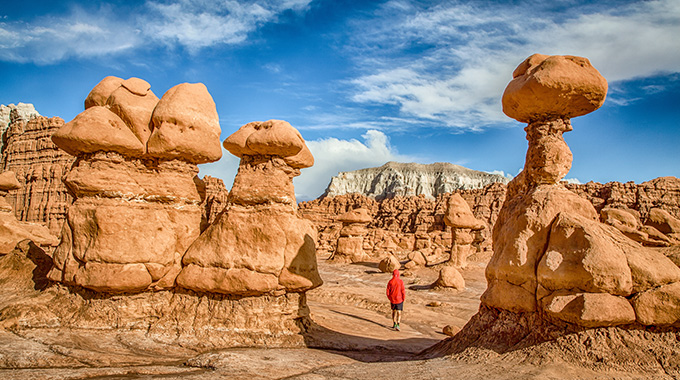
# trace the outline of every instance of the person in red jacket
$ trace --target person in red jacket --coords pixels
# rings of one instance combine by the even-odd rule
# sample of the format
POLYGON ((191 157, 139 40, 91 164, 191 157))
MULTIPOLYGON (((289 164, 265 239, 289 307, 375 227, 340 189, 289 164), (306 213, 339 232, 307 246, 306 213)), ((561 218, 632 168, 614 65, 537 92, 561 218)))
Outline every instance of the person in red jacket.
POLYGON ((403 309, 403 304, 405 297, 405 289, 403 281, 399 277, 399 270, 395 269, 393 272, 393 276, 388 283, 386 293, 391 304, 393 325, 393 329, 400 331, 400 326, 401 316, 403 309))

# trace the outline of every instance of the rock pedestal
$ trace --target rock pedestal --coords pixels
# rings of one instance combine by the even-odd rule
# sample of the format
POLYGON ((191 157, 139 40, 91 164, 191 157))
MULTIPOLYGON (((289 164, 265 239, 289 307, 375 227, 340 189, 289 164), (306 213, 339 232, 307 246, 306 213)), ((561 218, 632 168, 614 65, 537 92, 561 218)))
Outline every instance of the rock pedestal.
POLYGON ((181 258, 188 246, 200 235, 201 205, 205 189, 197 176, 198 170, 196 164, 214 161, 221 157, 219 142, 220 129, 215 104, 204 85, 184 83, 172 88, 159 100, 150 89, 149 84, 139 78, 122 79, 108 76, 92 90, 85 102, 86 109, 52 136, 54 143, 78 159, 63 181, 76 199, 69 209, 62 231, 62 239, 54 255, 54 268, 48 276, 53 280, 102 292, 137 292, 149 289, 168 289, 175 286, 175 279, 181 267, 181 258))
POLYGON ((668 325, 680 322, 680 311, 677 288, 680 283, 680 268, 660 252, 641 246, 642 235, 638 234, 639 222, 634 215, 623 211, 604 209, 601 217, 607 224, 598 222, 598 215, 591 203, 566 189, 559 182, 571 167, 572 155, 561 134, 572 129, 569 118, 593 111, 604 101, 606 83, 585 58, 534 55, 519 66, 503 97, 504 112, 513 118, 530 123, 526 128, 529 143, 524 170, 508 185, 507 197, 493 231, 494 255, 486 269, 488 287, 482 298, 482 305, 514 312, 539 312, 550 320, 590 328, 632 324, 651 325, 668 325))
POLYGON ((469 256, 471 245, 474 240, 472 232, 481 230, 486 227, 483 222, 474 217, 467 202, 457 193, 453 193, 448 200, 447 210, 443 220, 447 226, 451 227, 452 237, 451 256, 449 262, 452 266, 463 268, 467 265, 467 257, 469 256))
POLYGON ((364 238, 367 233, 366 227, 372 219, 369 210, 362 208, 358 208, 339 216, 337 220, 342 222, 343 226, 340 232, 340 236, 338 239, 333 261, 340 262, 345 262, 353 263, 365 261, 368 257, 364 249, 364 238))
POLYGON ((188 249, 183 260, 183 268, 177 279, 179 286, 199 292, 219 293, 237 297, 256 296, 282 296, 288 293, 302 293, 322 284, 317 270, 315 250, 316 231, 312 223, 298 216, 292 179, 300 173, 299 169, 312 166, 313 158, 299 132, 284 121, 271 120, 246 124, 224 141, 224 147, 233 154, 241 158, 239 169, 227 201, 225 210, 188 249))

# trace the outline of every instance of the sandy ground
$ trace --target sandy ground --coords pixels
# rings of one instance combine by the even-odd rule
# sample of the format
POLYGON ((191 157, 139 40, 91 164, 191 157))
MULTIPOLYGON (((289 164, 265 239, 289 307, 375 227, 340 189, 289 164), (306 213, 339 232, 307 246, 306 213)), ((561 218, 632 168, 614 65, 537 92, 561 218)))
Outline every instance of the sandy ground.
POLYGON ((111 341, 95 332, 88 336, 62 336, 62 344, 44 345, 35 337, 0 330, 0 379, 301 379, 442 379, 620 379, 659 378, 618 372, 596 372, 567 363, 544 364, 539 366, 505 360, 503 356, 490 351, 477 352, 470 356, 456 358, 446 357, 427 360, 414 360, 414 355, 445 338, 441 331, 444 326, 451 325, 460 328, 477 312, 480 296, 486 286, 483 266, 474 264, 462 271, 467 287, 464 291, 430 289, 429 285, 435 281, 438 272, 436 268, 423 268, 406 272, 404 276, 407 292, 401 332, 392 330, 389 305, 384 293, 386 284, 391 275, 379 272, 375 263, 345 265, 331 264, 321 260, 319 270, 325 282, 323 286, 308 293, 308 302, 315 325, 308 339, 309 348, 291 349, 238 348, 202 353, 179 349, 163 351, 163 347, 141 347, 129 343, 140 339, 132 331, 127 342, 124 334, 111 341))

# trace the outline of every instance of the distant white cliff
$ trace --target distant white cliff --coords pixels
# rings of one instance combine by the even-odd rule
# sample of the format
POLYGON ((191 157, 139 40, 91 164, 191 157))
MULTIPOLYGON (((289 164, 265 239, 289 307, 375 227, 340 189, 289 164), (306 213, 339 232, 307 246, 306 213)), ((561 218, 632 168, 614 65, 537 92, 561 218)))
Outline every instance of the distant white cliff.
POLYGON ((27 103, 17 103, 19 104, 0 105, 0 151, 4 143, 4 135, 10 123, 15 120, 29 120, 40 115, 35 109, 33 104, 27 103))
POLYGON ((470 169, 449 163, 441 163, 425 164, 389 162, 380 167, 363 169, 341 173, 332 178, 330 183, 322 197, 333 197, 339 195, 351 193, 358 193, 378 199, 400 196, 413 196, 422 194, 428 198, 434 198, 440 194, 451 192, 455 190, 480 188, 495 182, 507 183, 510 179, 503 176, 470 169))

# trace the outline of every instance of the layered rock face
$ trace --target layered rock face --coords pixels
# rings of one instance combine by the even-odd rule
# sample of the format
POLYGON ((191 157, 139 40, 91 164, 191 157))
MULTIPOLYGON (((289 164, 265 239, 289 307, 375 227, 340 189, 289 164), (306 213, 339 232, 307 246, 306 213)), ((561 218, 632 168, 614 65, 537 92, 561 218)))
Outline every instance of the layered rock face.
POLYGON ((54 254, 54 267, 49 275, 51 279, 70 285, 77 285, 99 292, 136 292, 148 289, 166 289, 174 287, 184 251, 200 235, 201 205, 206 189, 197 177, 198 169, 196 164, 214 161, 222 157, 219 142, 220 129, 215 104, 203 84, 180 84, 168 90, 160 100, 153 94, 148 83, 138 78, 123 79, 108 76, 92 90, 85 102, 86 109, 53 135, 52 139, 60 148, 77 157, 77 161, 64 178, 64 182, 76 199, 70 208, 61 234, 62 240, 54 254))
MULTIPOLYGON (((20 185, 19 189, 10 192, 7 197, 8 202, 13 206, 16 217, 22 221, 46 224, 53 235, 58 235, 64 221, 67 209, 72 199, 61 179, 63 174, 67 172, 74 161, 74 157, 60 149, 51 141, 51 135, 64 125, 64 121, 59 117, 48 118, 31 113, 22 116, 18 109, 12 112, 11 120, 3 135, 2 157, 0 163, 2 170, 15 172, 20 185)), ((30 110, 34 110, 31 105, 30 110)))
POLYGON ((246 124, 224 141, 224 147, 241 159, 238 173, 228 197, 226 208, 195 242, 188 249, 183 259, 183 268, 177 279, 178 286, 201 292, 219 293, 234 296, 281 296, 288 293, 301 293, 318 286, 322 283, 317 270, 315 250, 316 232, 312 223, 298 216, 292 178, 300 174, 300 169, 313 166, 313 158, 299 132, 284 121, 271 120, 246 124))
POLYGON ((0 136, 2 136, 0 143, 0 151, 4 147, 6 139, 4 135, 6 130, 13 119, 27 121, 39 116, 41 115, 35 110, 34 104, 19 103, 18 104, 0 105, 0 136))
POLYGON ((0 255, 7 254, 12 251, 19 242, 27 239, 44 248, 51 249, 58 244, 58 239, 50 234, 49 230, 44 225, 18 221, 15 217, 11 206, 6 199, 8 192, 19 189, 21 185, 17 180, 15 173, 8 171, 0 174, 0 255))
POLYGON ((332 178, 328 187, 322 197, 333 197, 346 194, 357 193, 372 197, 378 200, 398 196, 412 196, 423 195, 427 198, 433 199, 442 194, 459 190, 478 189, 492 183, 507 183, 508 179, 502 176, 473 170, 460 166, 448 163, 421 164, 389 162, 380 167, 363 169, 349 172, 342 172, 332 178))
MULTIPOLYGON (((508 185, 507 197, 493 231, 494 254, 486 270, 488 287, 482 298, 482 304, 487 307, 522 313, 540 312, 548 319, 589 328, 632 324, 651 325, 669 325, 680 321, 680 299, 677 290, 680 279, 680 268, 660 252, 643 246, 621 232, 634 226, 636 219, 603 208, 603 217, 609 224, 599 222, 598 214, 592 203, 568 190, 557 182, 569 171, 572 156, 561 134, 571 130, 570 117, 582 115, 599 107, 606 95, 606 83, 586 59, 567 56, 544 56, 534 55, 519 66, 503 97, 504 112, 517 120, 530 122, 526 129, 529 143, 524 170, 508 185), (543 94, 539 103, 533 96, 538 93, 543 94)), ((651 210, 649 218, 662 213, 651 210)))

